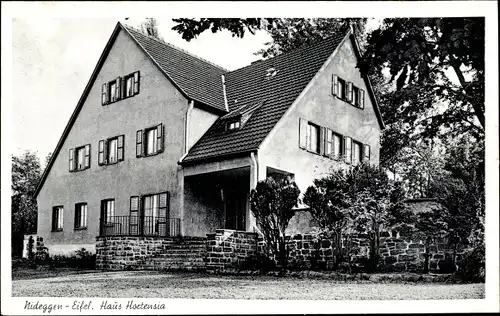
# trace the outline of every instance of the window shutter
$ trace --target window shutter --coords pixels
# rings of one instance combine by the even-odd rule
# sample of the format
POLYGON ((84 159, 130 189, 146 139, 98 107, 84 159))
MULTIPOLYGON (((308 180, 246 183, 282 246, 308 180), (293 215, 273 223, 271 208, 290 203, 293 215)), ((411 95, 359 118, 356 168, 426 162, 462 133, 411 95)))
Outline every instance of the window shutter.
POLYGON ((74 228, 78 228, 80 226, 80 222, 81 212, 78 212, 79 206, 80 205, 75 205, 74 222, 74 228))
POLYGON ((163 125, 161 124, 160 123, 157 127, 157 152, 159 153, 163 152, 164 146, 164 140, 163 129, 163 125))
POLYGON ((307 149, 307 125, 308 125, 306 120, 302 118, 300 118, 299 121, 299 148, 306 149, 307 149))
POLYGON ((121 85, 121 77, 118 77, 116 80, 116 91, 115 96, 116 94, 116 100, 120 100, 121 98, 121 90, 122 92, 121 85))
POLYGON ((129 227, 129 231, 131 235, 138 235, 139 233, 139 215, 140 201, 140 197, 138 196, 131 196, 130 199, 130 216, 129 227))
POLYGON ((84 165, 84 169, 90 168, 90 144, 86 144, 88 145, 85 145, 85 156, 84 165))
POLYGON ((359 98, 360 102, 359 107, 362 109, 364 109, 364 90, 360 89, 359 90, 359 98))
POLYGON ((136 133, 136 157, 142 157, 143 153, 143 130, 138 130, 136 133))
POLYGON ((117 157, 118 161, 123 161, 124 159, 124 135, 119 135, 117 141, 117 157))
POLYGON ((134 88, 134 95, 139 94, 139 90, 140 86, 139 87, 140 81, 140 72, 138 71, 134 73, 134 82, 133 80, 134 88))
POLYGON ((347 85, 347 94, 346 96, 348 101, 352 103, 354 99, 352 93, 353 95, 353 86, 352 82, 348 82, 347 85))
POLYGON ((369 161, 370 159, 370 146, 366 144, 365 143, 363 150, 364 148, 364 161, 369 161))
POLYGON ((74 171, 75 164, 74 163, 74 148, 70 148, 72 149, 69 149, 69 170, 70 172, 74 171))
POLYGON ((102 104, 103 106, 107 104, 108 102, 108 92, 107 83, 104 83, 102 86, 102 104))
POLYGON ((332 75, 332 94, 335 96, 339 95, 338 94, 338 76, 334 75, 332 75))
POLYGON ((105 140, 100 140, 98 146, 98 165, 104 165, 104 154, 105 140))
POLYGON ((352 160, 352 139, 349 137, 345 136, 344 139, 344 148, 345 162, 349 164, 352 160))
POLYGON ((320 127, 320 132, 318 136, 319 136, 320 140, 319 153, 320 155, 324 155, 325 154, 326 142, 326 128, 324 127, 320 127))

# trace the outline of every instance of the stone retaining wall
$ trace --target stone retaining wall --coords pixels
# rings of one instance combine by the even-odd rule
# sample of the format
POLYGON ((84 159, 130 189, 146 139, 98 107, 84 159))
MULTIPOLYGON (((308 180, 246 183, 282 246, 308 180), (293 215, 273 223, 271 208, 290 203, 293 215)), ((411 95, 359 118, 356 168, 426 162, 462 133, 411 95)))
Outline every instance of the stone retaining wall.
MULTIPOLYGON (((172 237, 170 238, 148 237, 126 237, 119 236, 115 237, 96 237, 96 269, 107 270, 166 270, 173 267, 180 270, 192 266, 189 260, 185 260, 185 256, 181 255, 186 253, 193 254, 190 244, 193 244, 193 248, 199 248, 200 238, 192 237, 185 237, 181 239, 172 237), (163 257, 163 264, 159 264, 157 258, 163 257), (180 249, 175 246, 181 244, 185 246, 180 249), (173 251, 176 253, 168 256, 168 251, 173 251)), ((198 255, 201 259, 206 255, 202 250, 198 255)), ((202 248, 205 248, 205 239, 201 238, 202 248)))
MULTIPOLYGON (((180 270, 218 272, 231 272, 242 270, 259 269, 262 265, 264 240, 257 233, 220 229, 212 234, 207 234, 207 238, 196 237, 168 238, 140 237, 97 237, 96 252, 96 268, 108 270, 180 270)), ((384 233, 380 241, 380 258, 378 270, 386 272, 422 272, 424 268, 426 247, 422 240, 411 240, 398 234, 384 233)), ((289 259, 289 269, 296 270, 313 269, 332 270, 334 266, 336 243, 332 240, 318 240, 309 235, 296 235, 286 237, 289 259)), ((429 268, 431 272, 452 272, 455 264, 460 258, 460 252, 453 257, 453 250, 448 248, 444 240, 439 240, 429 246, 429 268)), ((352 249, 354 253, 351 257, 352 267, 362 268, 369 258, 370 246, 367 236, 357 235, 352 240, 352 249)), ((37 239, 37 248, 43 247, 43 241, 37 239)))
POLYGON ((249 269, 258 253, 258 234, 249 232, 237 231, 233 230, 219 229, 213 234, 207 234, 207 252, 205 261, 207 270, 209 272, 224 272, 242 269, 249 269))

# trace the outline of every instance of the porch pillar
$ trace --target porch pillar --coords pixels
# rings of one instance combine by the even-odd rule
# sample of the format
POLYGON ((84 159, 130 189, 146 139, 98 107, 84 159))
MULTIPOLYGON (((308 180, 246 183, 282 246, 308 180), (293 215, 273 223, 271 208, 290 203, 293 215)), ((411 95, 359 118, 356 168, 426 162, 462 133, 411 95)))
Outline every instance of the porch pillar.
MULTIPOLYGON (((258 175, 259 170, 257 161, 256 157, 252 151, 250 158, 250 187, 249 196, 250 198, 250 194, 251 190, 256 188, 259 174, 258 175)), ((250 207, 249 199, 248 200, 248 206, 246 212, 246 231, 251 232, 253 232, 256 225, 256 221, 255 218, 252 213, 250 207)))

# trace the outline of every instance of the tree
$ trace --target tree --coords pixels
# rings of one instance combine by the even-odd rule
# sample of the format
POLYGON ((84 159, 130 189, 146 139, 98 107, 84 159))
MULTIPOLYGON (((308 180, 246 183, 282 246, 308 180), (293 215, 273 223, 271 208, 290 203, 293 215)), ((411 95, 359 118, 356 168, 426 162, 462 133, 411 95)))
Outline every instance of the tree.
POLYGON ((12 194, 11 198, 12 202, 11 218, 12 232, 12 250, 15 255, 19 255, 22 251, 22 245, 25 233, 32 233, 36 231, 37 221, 37 207, 36 200, 34 195, 36 188, 41 176, 41 168, 38 156, 34 152, 27 151, 19 157, 13 156, 12 161, 12 194))
POLYGON ((48 165, 52 156, 52 152, 49 152, 45 158, 44 168, 42 169, 45 169, 48 165))
POLYGON ((450 219, 450 214, 448 210, 444 208, 434 208, 429 211, 418 213, 415 225, 415 229, 413 232, 413 236, 417 238, 425 241, 424 266, 423 273, 428 273, 429 271, 430 247, 431 243, 439 238, 447 237, 449 234, 448 222, 450 219))
POLYGON ((444 172, 432 182, 430 190, 436 198, 440 199, 441 203, 449 210, 450 214, 448 221, 451 242, 455 247, 462 246, 480 246, 484 241, 485 190, 484 142, 475 143, 469 138, 464 138, 448 142, 448 149, 444 156, 444 172))
POLYGON ((311 18, 307 19, 301 18, 260 18, 238 19, 213 19, 207 18, 195 19, 183 18, 181 19, 172 19, 176 24, 172 29, 182 35, 182 38, 188 41, 195 38, 205 31, 210 29, 214 33, 224 30, 231 32, 232 36, 243 38, 247 31, 254 35, 257 30, 264 30, 272 37, 272 41, 265 43, 267 47, 256 52, 255 55, 260 55, 265 58, 273 57, 285 52, 308 45, 314 42, 339 33, 345 33, 352 25, 358 36, 363 38, 367 18, 311 18))
POLYGON ((156 19, 154 18, 147 18, 140 24, 140 28, 142 32, 142 33, 146 34, 146 35, 154 37, 160 40, 162 40, 162 38, 159 33, 158 29, 158 25, 156 19))
POLYGON ((386 172, 382 168, 363 163, 353 168, 347 174, 346 180, 349 184, 350 207, 348 209, 351 224, 356 232, 368 234, 368 238, 370 242, 370 264, 367 270, 372 270, 376 269, 379 261, 380 234, 384 229, 388 229, 392 227, 400 227, 414 223, 415 219, 412 212, 407 208, 404 202, 406 195, 405 191, 401 182, 389 180, 386 172))
POLYGON ((349 206, 348 184, 343 170, 334 170, 332 173, 323 178, 313 180, 313 185, 309 186, 304 194, 303 202, 309 206, 309 211, 314 221, 319 226, 319 232, 318 236, 319 240, 318 244, 324 239, 332 240, 333 246, 334 270, 338 269, 341 262, 349 262, 350 246, 350 236, 347 232, 348 226, 350 220, 349 215, 346 211, 349 206))
POLYGON ((309 187, 304 195, 304 203, 310 206, 311 215, 319 225, 321 229, 325 231, 325 236, 339 236, 336 247, 340 250, 336 253, 340 258, 345 260, 349 253, 342 251, 347 245, 340 242, 348 239, 344 238, 354 232, 367 234, 370 241, 370 258, 371 268, 375 268, 378 261, 378 251, 380 243, 380 233, 382 229, 405 223, 412 223, 414 219, 411 213, 404 205, 405 193, 401 183, 390 180, 384 170, 368 164, 361 164, 348 170, 336 170, 326 177, 322 179, 315 180, 313 186, 309 187))
POLYGON ((300 191, 294 181, 288 178, 280 181, 276 181, 268 177, 265 181, 258 182, 256 188, 251 190, 250 199, 250 204, 251 210, 255 217, 259 228, 262 232, 268 253, 269 255, 269 250, 274 257, 277 258, 282 269, 285 269, 287 265, 287 255, 285 232, 290 220, 297 211, 293 208, 297 206, 300 191))
POLYGON ((431 139, 437 136, 450 135, 457 137, 468 134, 478 139, 484 138, 484 18, 393 18, 384 20, 382 24, 368 35, 366 51, 359 65, 360 69, 374 77, 385 78, 384 73, 389 72, 388 83, 396 84, 393 88, 380 95, 382 107, 381 111, 385 122, 390 127, 384 133, 382 156, 382 164, 387 165, 387 161, 394 160, 399 150, 408 142, 415 139, 431 139), (393 123, 396 128, 390 128, 393 123))

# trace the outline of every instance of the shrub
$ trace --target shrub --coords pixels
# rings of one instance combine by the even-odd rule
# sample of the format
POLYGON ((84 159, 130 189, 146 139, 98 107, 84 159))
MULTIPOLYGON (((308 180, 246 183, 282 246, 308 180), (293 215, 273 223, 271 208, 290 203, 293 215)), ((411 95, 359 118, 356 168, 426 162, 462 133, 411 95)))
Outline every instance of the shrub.
POLYGON ((485 249, 483 244, 466 253, 463 257, 458 263, 458 268, 457 275, 461 276, 466 280, 472 281, 476 281, 485 282, 485 249))
POLYGON ((276 258, 281 269, 286 269, 288 259, 286 245, 286 239, 285 232, 291 219, 297 211, 295 207, 297 206, 299 199, 300 191, 294 181, 289 177, 280 181, 276 181, 271 177, 263 181, 258 182, 256 188, 251 191, 250 200, 250 207, 252 212, 255 217, 258 227, 263 236, 265 244, 264 248, 266 255, 276 258))
POLYGON ((34 240, 33 236, 30 236, 28 242, 27 255, 29 260, 34 260, 34 250, 33 252, 34 246, 34 240))

